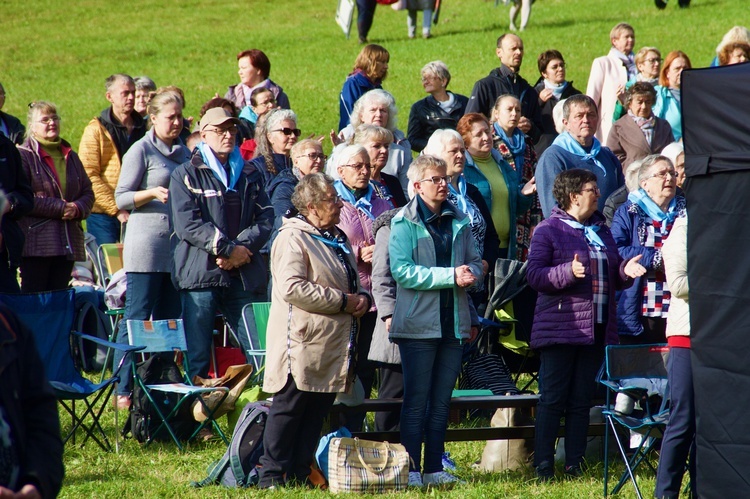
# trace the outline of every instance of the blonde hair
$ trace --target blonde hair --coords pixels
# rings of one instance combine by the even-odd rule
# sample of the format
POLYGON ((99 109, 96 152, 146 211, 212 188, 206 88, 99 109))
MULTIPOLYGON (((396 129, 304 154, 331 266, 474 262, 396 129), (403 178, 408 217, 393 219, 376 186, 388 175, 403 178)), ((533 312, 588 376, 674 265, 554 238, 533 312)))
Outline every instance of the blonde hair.
POLYGON ((31 137, 33 133, 32 131, 33 125, 38 115, 46 113, 53 114, 57 114, 57 110, 56 105, 48 101, 36 101, 29 104, 29 109, 27 115, 27 125, 25 135, 26 138, 31 137))

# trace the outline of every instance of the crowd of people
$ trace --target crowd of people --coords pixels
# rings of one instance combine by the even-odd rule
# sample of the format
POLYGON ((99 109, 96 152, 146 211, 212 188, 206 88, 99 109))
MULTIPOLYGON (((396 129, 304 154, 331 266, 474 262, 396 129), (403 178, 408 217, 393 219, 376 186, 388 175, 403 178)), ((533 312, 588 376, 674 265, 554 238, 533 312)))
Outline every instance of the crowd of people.
MULTIPOLYGON (((237 54, 239 82, 207 101, 194 123, 184 117, 185 98, 178 86, 157 87, 150 78, 115 74, 105 80, 105 96, 110 105, 86 126, 77 151, 62 138, 56 105, 42 100, 30 104, 26 124, 0 111, 0 181, 6 197, 0 252, 0 291, 31 292, 67 288, 75 261, 85 260, 83 221, 98 245, 122 241, 127 284, 125 319, 184 318, 192 376, 207 377, 215 315, 220 312, 244 349, 250 349, 241 312, 246 303, 271 301, 264 390, 275 395, 265 435, 261 488, 306 481, 314 445, 336 393, 348 392, 357 377, 369 398, 378 377, 380 396, 404 397, 402 414, 378 414, 376 430, 398 430, 411 458, 409 485, 456 482, 442 465, 450 396, 460 371, 463 345, 475 337, 487 296, 487 281, 498 259, 528 260, 529 284, 538 294, 530 344, 541 358, 535 465, 540 480, 554 477, 554 443, 561 418, 565 417, 566 474, 581 474, 594 377, 608 343, 668 343, 675 348, 690 348, 686 322, 670 323, 670 305, 687 301, 686 284, 671 274, 662 250, 686 217, 681 120, 680 73, 692 65, 686 53, 645 47, 635 53, 635 28, 622 22, 611 29, 609 53, 593 61, 585 94, 567 80, 564 54, 553 48, 539 54, 534 86, 520 75, 525 52, 522 38, 510 32, 497 39, 498 67, 476 82, 469 97, 447 90, 452 75, 443 61, 428 62, 420 71, 426 97, 411 105, 406 134, 398 128, 396 97, 383 88, 391 55, 381 45, 365 44, 342 86, 338 129, 330 134, 332 154, 324 154, 327 138, 301 138, 298 119, 284 90, 270 79, 271 62, 260 49, 237 54), (682 289, 675 301, 670 294, 674 281, 682 289)), ((657 497, 675 497, 693 437, 688 430, 664 443, 678 450, 662 452, 657 497)), ((750 32, 736 26, 717 49, 718 65, 740 63, 750 58, 750 32)), ((416 33, 416 11, 424 10, 423 36, 428 37, 433 4, 409 1, 409 34, 416 33)), ((360 40, 365 41, 372 18, 365 0, 360 5, 360 40)), ((118 388, 117 405, 128 407, 131 385, 125 376, 118 388)), ((679 385, 683 404, 693 404, 687 381, 679 385)), ((362 428, 364 413, 346 422, 354 432, 362 428)), ((690 358, 674 356, 682 374, 690 358)), ((6 94, 0 85, 0 109, 6 94)))

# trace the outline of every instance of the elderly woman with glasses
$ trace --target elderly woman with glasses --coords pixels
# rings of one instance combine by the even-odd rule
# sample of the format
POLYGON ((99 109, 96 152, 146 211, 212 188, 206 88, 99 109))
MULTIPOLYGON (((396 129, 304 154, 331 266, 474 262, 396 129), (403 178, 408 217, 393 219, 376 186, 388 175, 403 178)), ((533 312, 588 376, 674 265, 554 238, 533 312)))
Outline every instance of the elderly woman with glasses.
POLYGON ((607 147, 615 154, 622 165, 624 172, 633 161, 645 158, 648 155, 661 153, 664 148, 674 141, 671 125, 665 120, 654 115, 652 109, 656 99, 656 91, 650 83, 644 82, 637 82, 630 87, 626 94, 627 114, 615 122, 607 139, 607 147))
POLYGON ((565 475, 580 476, 586 447, 591 400, 595 390, 595 376, 602 363, 605 344, 617 344, 615 292, 630 284, 629 279, 643 274, 645 270, 638 262, 641 255, 624 262, 597 206, 600 194, 595 173, 582 169, 569 169, 557 175, 552 188, 558 206, 553 208, 550 217, 541 222, 534 233, 527 268, 528 283, 538 292, 530 345, 539 353, 541 366, 539 372, 540 399, 537 409, 534 465, 539 481, 548 481, 554 478, 554 453, 561 418, 565 417, 565 475))
POLYGON ((620 95, 616 104, 613 120, 615 122, 627 113, 627 105, 625 102, 626 93, 636 82, 647 82, 654 86, 659 85, 659 78, 662 60, 660 51, 656 48, 647 46, 640 49, 635 56, 635 62, 638 73, 626 83, 623 93, 620 95))
POLYGON ((249 163, 263 173, 264 183, 268 185, 273 177, 283 170, 292 167, 292 162, 290 156, 291 149, 297 141, 301 133, 297 125, 297 118, 295 113, 288 109, 274 109, 266 114, 258 123, 255 133, 255 140, 257 144, 256 157, 249 163))
POLYGON ((55 105, 49 102, 39 101, 29 105, 26 139, 19 148, 24 170, 34 194, 32 211, 18 221, 25 236, 25 243, 20 264, 22 293, 37 292, 68 288, 74 261, 85 260, 84 234, 80 222, 87 217, 94 203, 94 195, 90 181, 76 152, 72 150, 70 144, 60 137, 60 119, 55 105))
POLYGON ((382 171, 387 164, 390 154, 390 146, 393 141, 393 135, 388 129, 375 125, 362 124, 357 129, 351 143, 362 145, 367 151, 370 158, 371 169, 370 181, 375 191, 375 195, 389 202, 395 207, 401 207, 406 205, 407 199, 402 189, 398 178, 382 171))
POLYGON ((638 172, 639 189, 628 194, 628 201, 617 209, 611 229, 621 256, 626 259, 641 255, 640 262, 648 271, 646 275, 638 278, 633 286, 620 295, 617 310, 618 331, 621 343, 632 344, 666 343, 665 330, 670 301, 670 292, 667 285, 662 254, 662 246, 667 240, 676 219, 686 217, 685 200, 682 195, 676 195, 676 173, 670 159, 660 155, 652 155, 645 158, 638 172))
MULTIPOLYGON (((341 211, 339 227, 346 235, 351 244, 362 288, 371 294, 372 261, 375 244, 373 229, 373 222, 381 214, 393 208, 392 203, 375 195, 375 190, 370 182, 371 168, 370 156, 365 148, 357 143, 343 148, 337 155, 335 164, 339 178, 334 184, 336 191, 344 201, 341 211)), ((358 343, 358 362, 356 371, 368 399, 374 380, 375 365, 367 359, 377 316, 377 311, 373 302, 372 306, 361 319, 358 343)), ((359 431, 364 419, 364 413, 356 413, 349 418, 347 425, 352 431, 359 431)))
POLYGON ((401 440, 411 458, 409 486, 436 485, 459 481, 456 477, 444 471, 442 461, 451 394, 460 370, 464 343, 477 335, 478 318, 469 304, 467 289, 482 278, 482 264, 471 232, 469 218, 448 200, 450 181, 445 162, 437 157, 422 155, 415 159, 409 170, 409 177, 415 196, 392 220, 389 247, 391 273, 397 284, 396 300, 389 336, 398 346, 403 363, 404 393, 401 417, 401 440), (422 445, 424 441, 424 464, 422 468, 422 445))
POLYGON ((263 437, 264 454, 261 458, 259 489, 277 488, 286 484, 307 485, 310 468, 323 424, 338 393, 350 391, 354 378, 354 364, 358 355, 355 348, 361 318, 370 307, 371 298, 360 286, 354 254, 345 234, 337 228, 343 204, 333 185, 333 179, 320 172, 304 176, 295 188, 292 201, 299 214, 284 220, 271 251, 272 295, 268 329, 266 363, 263 390, 274 395, 263 437))
POLYGON ((451 79, 451 75, 445 63, 439 60, 430 62, 421 69, 421 80, 423 88, 429 95, 413 104, 410 112, 408 126, 408 137, 412 150, 418 153, 424 149, 429 139, 436 130, 443 129, 455 129, 459 120, 464 114, 468 100, 466 96, 446 91, 451 79))
POLYGON ((393 141, 389 146, 389 154, 387 164, 382 170, 386 173, 397 177, 405 194, 407 194, 408 181, 406 174, 412 158, 411 153, 411 145, 402 131, 397 128, 397 109, 394 97, 387 91, 380 89, 375 89, 369 91, 355 102, 351 117, 351 123, 342 130, 338 135, 331 133, 331 139, 334 144, 334 148, 329 163, 327 173, 337 179, 335 168, 332 168, 333 159, 344 143, 350 143, 352 136, 361 124, 375 125, 388 129, 393 135, 393 141))

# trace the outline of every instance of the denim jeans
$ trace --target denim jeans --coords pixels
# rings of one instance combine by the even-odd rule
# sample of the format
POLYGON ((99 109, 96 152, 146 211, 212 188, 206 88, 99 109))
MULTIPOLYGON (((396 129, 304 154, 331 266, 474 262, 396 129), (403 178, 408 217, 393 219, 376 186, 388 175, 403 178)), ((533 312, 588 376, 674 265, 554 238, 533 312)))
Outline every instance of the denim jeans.
MULTIPOLYGON (((423 33, 429 33, 431 28, 433 12, 432 10, 423 10, 423 20, 422 25, 423 33)), ((416 29, 417 10, 408 10, 407 23, 408 28, 410 33, 414 33, 416 29)))
POLYGON ((441 339, 400 339, 396 341, 399 347, 402 362, 404 385, 404 394, 401 415, 401 441, 414 462, 409 471, 420 471, 422 440, 425 444, 424 473, 440 472, 443 468, 442 457, 449 415, 450 400, 460 371, 463 348, 458 339, 441 339))
POLYGON ((357 24, 359 37, 365 39, 367 38, 369 32, 373 22, 375 10, 377 5, 376 0, 357 0, 356 2, 358 11, 357 24))
POLYGON ((656 480, 655 497, 666 498, 678 497, 681 490, 681 485, 687 459, 690 458, 689 469, 690 480, 693 496, 697 497, 695 446, 696 423, 690 349, 671 347, 667 364, 670 396, 670 418, 662 442, 658 470, 656 480))
POLYGON ((554 345, 540 349, 540 359, 539 382, 540 398, 537 408, 535 448, 535 467, 546 461, 550 463, 554 463, 555 445, 561 418, 565 416, 565 444, 566 466, 577 466, 581 464, 586 450, 590 406, 595 389, 596 375, 603 361, 603 346, 554 345))
POLYGON ((96 238, 96 244, 99 245, 119 242, 121 233, 121 222, 115 217, 99 213, 91 213, 86 220, 86 231, 96 238))
POLYGON ((267 300, 265 292, 260 293, 244 290, 241 278, 237 277, 231 279, 230 287, 215 287, 191 290, 180 290, 182 307, 188 350, 189 376, 191 380, 196 374, 204 378, 208 377, 212 339, 216 314, 220 312, 231 329, 235 334, 244 352, 251 349, 242 317, 242 309, 244 305, 254 302, 262 302, 267 300))
MULTIPOLYGON (((147 273, 143 272, 126 272, 127 282, 126 305, 123 320, 150 320, 175 319, 180 317, 181 313, 180 297, 172 282, 170 273, 158 272, 147 273)), ((131 369, 132 357, 129 356, 125 361, 121 370, 121 381, 118 385, 118 395, 126 395, 132 390, 131 369)), ((117 343, 128 344, 128 338, 126 322, 121 322, 118 328, 117 343)), ((116 350, 114 354, 114 366, 117 367, 121 361, 123 356, 121 352, 116 350)))

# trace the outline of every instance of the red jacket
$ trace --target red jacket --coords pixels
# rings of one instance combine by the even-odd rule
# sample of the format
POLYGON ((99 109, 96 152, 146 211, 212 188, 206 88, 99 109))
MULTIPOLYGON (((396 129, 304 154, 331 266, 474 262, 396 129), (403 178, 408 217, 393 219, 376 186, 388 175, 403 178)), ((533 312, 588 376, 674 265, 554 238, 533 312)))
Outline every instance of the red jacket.
POLYGON ((18 222, 26 236, 23 257, 67 256, 69 260, 80 261, 85 259, 84 237, 81 221, 90 214, 94 201, 94 195, 90 181, 78 156, 64 140, 61 144, 61 149, 66 161, 66 185, 61 187, 51 158, 33 137, 28 137, 19 148, 25 173, 31 183, 34 199, 32 211, 18 222), (66 201, 77 205, 77 213, 74 219, 62 220, 66 201))

